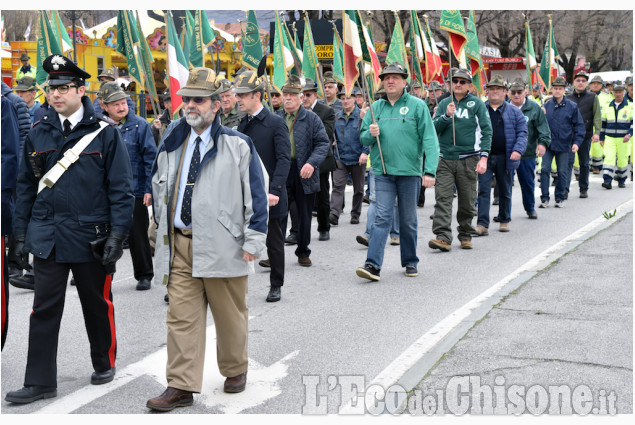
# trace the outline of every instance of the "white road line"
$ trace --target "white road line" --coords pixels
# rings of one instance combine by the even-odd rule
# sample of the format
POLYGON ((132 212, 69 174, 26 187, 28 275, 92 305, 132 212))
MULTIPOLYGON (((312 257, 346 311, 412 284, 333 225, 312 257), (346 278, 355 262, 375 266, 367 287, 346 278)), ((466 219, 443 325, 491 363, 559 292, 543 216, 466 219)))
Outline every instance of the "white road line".
MULTIPOLYGON (((551 247, 539 254, 470 301, 446 317, 417 340, 370 382, 367 386, 378 385, 385 389, 397 383, 422 357, 428 353, 452 331, 458 326, 476 309, 510 282, 525 272, 537 270, 537 266, 543 263, 551 256, 556 254, 572 241, 579 240, 586 234, 608 221, 601 216, 566 237, 551 247)), ((618 207, 614 220, 619 219, 628 212, 632 211, 633 203, 632 198, 618 207)), ((352 408, 352 400, 340 409, 339 414, 351 414, 356 412, 359 408, 352 408)), ((357 404, 364 397, 364 393, 358 393, 357 404)))

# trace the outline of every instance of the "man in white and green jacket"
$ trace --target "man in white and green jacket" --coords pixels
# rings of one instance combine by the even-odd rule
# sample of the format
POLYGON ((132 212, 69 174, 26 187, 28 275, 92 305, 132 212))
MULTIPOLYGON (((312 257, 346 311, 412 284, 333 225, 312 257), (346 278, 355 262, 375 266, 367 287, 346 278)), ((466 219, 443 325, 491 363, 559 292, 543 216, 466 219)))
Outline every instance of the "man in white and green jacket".
POLYGON ((474 231, 472 220, 476 213, 475 203, 477 196, 477 174, 483 174, 487 169, 487 162, 492 140, 492 127, 488 112, 482 100, 468 92, 468 86, 471 81, 471 73, 467 70, 453 68, 450 73, 453 96, 443 99, 439 104, 433 120, 438 136, 440 148, 440 158, 437 170, 437 183, 435 189, 436 204, 433 220, 433 232, 437 238, 429 241, 429 247, 446 252, 451 250, 452 232, 451 228, 452 216, 452 207, 455 185, 458 197, 458 206, 457 217, 459 235, 462 249, 472 249, 471 235, 474 231))

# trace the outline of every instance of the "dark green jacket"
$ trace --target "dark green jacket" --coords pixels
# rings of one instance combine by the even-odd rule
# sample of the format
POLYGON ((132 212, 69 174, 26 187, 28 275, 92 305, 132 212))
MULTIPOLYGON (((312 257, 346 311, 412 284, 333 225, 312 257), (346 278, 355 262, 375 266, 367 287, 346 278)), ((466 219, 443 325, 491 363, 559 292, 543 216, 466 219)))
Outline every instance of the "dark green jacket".
POLYGON ((448 97, 440 101, 439 106, 433 120, 437 133, 441 152, 440 156, 445 159, 455 160, 474 155, 489 156, 492 138, 492 127, 488 112, 482 100, 468 93, 461 101, 456 102, 456 98, 448 97), (449 103, 455 100, 456 112, 453 119, 445 115, 449 103), (454 137, 457 143, 454 144, 454 137))
POLYGON ((520 109, 527 119, 528 131, 528 141, 526 150, 521 159, 527 159, 536 158, 536 149, 538 144, 548 147, 551 142, 551 132, 545 115, 540 105, 536 102, 526 98, 524 103, 520 109))

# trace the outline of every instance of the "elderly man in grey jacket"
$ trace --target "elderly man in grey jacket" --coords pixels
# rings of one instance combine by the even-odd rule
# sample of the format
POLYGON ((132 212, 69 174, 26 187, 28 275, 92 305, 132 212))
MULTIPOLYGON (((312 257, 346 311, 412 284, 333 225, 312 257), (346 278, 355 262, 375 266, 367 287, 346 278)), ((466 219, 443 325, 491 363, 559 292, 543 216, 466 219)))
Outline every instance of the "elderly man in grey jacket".
POLYGON ((236 393, 245 390, 248 361, 247 351, 248 313, 246 305, 247 275, 254 270, 253 260, 258 259, 265 248, 268 213, 268 176, 250 138, 221 125, 219 114, 221 105, 216 76, 213 70, 206 68, 193 68, 190 73, 187 84, 176 93, 183 98, 185 117, 171 123, 164 134, 153 169, 153 208, 157 229, 157 241, 155 251, 155 279, 166 284, 170 301, 167 316, 167 390, 158 397, 148 400, 147 407, 157 411, 166 411, 193 404, 192 394, 201 392, 204 362, 207 306, 209 304, 215 323, 217 339, 217 360, 220 373, 227 378, 224 385, 224 392, 236 393))

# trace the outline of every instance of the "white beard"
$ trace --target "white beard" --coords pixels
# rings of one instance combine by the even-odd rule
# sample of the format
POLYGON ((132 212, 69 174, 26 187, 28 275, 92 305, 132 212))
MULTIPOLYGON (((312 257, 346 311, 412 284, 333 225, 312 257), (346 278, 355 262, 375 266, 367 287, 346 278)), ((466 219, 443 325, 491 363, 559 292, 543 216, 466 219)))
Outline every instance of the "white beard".
POLYGON ((212 123, 214 118, 214 114, 212 109, 208 109, 207 113, 201 114, 196 110, 191 109, 186 111, 186 121, 190 126, 196 130, 204 129, 212 123), (190 115, 190 111, 196 113, 197 115, 193 117, 190 115))

